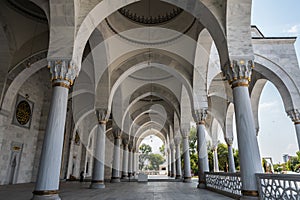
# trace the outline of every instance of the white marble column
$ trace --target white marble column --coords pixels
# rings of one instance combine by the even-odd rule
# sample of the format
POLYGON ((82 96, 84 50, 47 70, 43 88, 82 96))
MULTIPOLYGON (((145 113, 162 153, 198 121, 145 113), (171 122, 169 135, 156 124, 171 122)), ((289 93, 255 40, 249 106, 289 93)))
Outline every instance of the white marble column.
POLYGON ((121 130, 119 129, 115 130, 113 130, 114 138, 114 145, 113 160, 112 173, 111 182, 114 183, 120 182, 120 154, 121 136, 121 130))
POLYGON ((227 142, 228 150, 228 156, 229 168, 229 172, 234 173, 236 172, 235 165, 234 157, 233 152, 232 143, 233 145, 233 138, 225 138, 226 144, 227 142))
POLYGON ((184 164, 184 178, 183 182, 190 183, 191 183, 191 170, 190 159, 189 142, 189 130, 182 130, 183 144, 183 148, 184 164))
POLYGON ((135 177, 136 179, 139 172, 139 154, 138 147, 135 151, 135 162, 134 160, 135 164, 135 177))
POLYGON ((175 154, 176 164, 176 179, 180 179, 182 178, 181 163, 181 157, 180 146, 181 138, 179 137, 177 137, 174 139, 176 152, 175 154))
POLYGON ((289 111, 288 114, 291 118, 294 123, 296 132, 296 134, 298 142, 298 149, 300 152, 300 113, 298 109, 296 109, 289 111))
POLYGON ((202 188, 202 189, 206 187, 205 184, 205 172, 209 172, 209 166, 207 149, 206 136, 205 138, 206 133, 205 126, 205 122, 207 115, 207 109, 200 109, 195 111, 195 114, 197 118, 197 141, 198 147, 197 145, 198 155, 198 188, 202 188))
POLYGON ((218 159, 217 146, 216 146, 214 147, 213 148, 213 160, 214 168, 214 172, 219 172, 219 166, 218 159))
POLYGON ((175 154, 175 146, 172 142, 172 144, 170 144, 171 158, 171 177, 175 177, 176 173, 176 169, 175 154))
POLYGON ((167 150, 167 156, 168 170, 168 176, 171 176, 171 152, 169 147, 167 150))
POLYGON ((133 169, 132 171, 133 164, 132 166, 133 162, 133 154, 132 149, 133 151, 133 146, 131 142, 128 146, 128 177, 130 178, 132 177, 133 169))
POLYGON ((136 150, 134 147, 132 150, 132 174, 133 178, 135 178, 136 172, 136 150))
POLYGON ((47 121, 47 126, 44 138, 44 141, 41 154, 39 167, 38 174, 35 186, 35 190, 33 192, 33 200, 41 200, 45 199, 54 200, 59 200, 60 198, 58 194, 62 152, 63 146, 65 124, 67 107, 68 95, 69 90, 75 78, 76 74, 74 67, 70 65, 70 60, 58 60, 54 61, 49 61, 48 67, 50 70, 51 76, 53 89, 52 94, 51 105, 47 121))
POLYGON ((123 155, 122 170, 122 179, 128 179, 128 157, 129 159, 128 152, 128 141, 127 139, 123 139, 123 155))
POLYGON ((93 189, 105 188, 104 181, 105 160, 105 147, 106 127, 106 118, 105 120, 106 114, 106 110, 102 109, 99 109, 95 111, 99 122, 97 129, 95 140, 96 140, 96 146, 94 154, 93 170, 92 174, 92 178, 90 188, 93 189))
POLYGON ((257 140, 255 127, 252 109, 250 100, 248 87, 251 76, 253 65, 253 60, 244 60, 240 59, 239 61, 234 60, 228 65, 224 66, 223 71, 227 79, 232 86, 235 112, 236 120, 236 124, 238 144, 239 149, 240 165, 242 185, 242 199, 249 199, 258 198, 258 191, 255 173, 263 173, 260 154, 257 140))

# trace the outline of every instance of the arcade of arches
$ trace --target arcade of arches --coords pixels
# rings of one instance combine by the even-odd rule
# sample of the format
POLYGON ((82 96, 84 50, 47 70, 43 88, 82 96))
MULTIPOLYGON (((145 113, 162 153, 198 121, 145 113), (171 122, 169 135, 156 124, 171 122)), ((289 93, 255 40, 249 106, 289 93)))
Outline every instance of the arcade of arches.
POLYGON ((290 37, 265 37, 256 26, 250 26, 252 0, 191 0, 187 1, 169 0, 95 0, 91 1, 75 0, 56 1, 38 0, 5 0, 0 2, 0 44, 0 95, 0 184, 9 184, 35 182, 33 199, 60 199, 58 192, 60 179, 79 178, 81 171, 91 178, 91 188, 105 188, 105 180, 118 182, 129 177, 135 177, 138 171, 138 148, 142 140, 153 133, 165 143, 169 176, 181 179, 185 182, 191 182, 189 144, 190 122, 197 122, 197 133, 199 177, 199 188, 205 188, 204 173, 209 170, 205 135, 207 132, 215 142, 215 131, 221 126, 229 151, 229 170, 235 172, 231 146, 234 139, 238 141, 240 160, 240 171, 242 183, 242 194, 245 199, 258 195, 255 174, 262 172, 261 159, 256 136, 259 130, 258 106, 261 93, 267 81, 272 82, 278 89, 282 97, 286 111, 295 125, 298 141, 300 145, 300 72, 294 46, 296 38, 290 37), (233 138, 233 117, 235 113, 236 119, 237 138, 233 138), (184 166, 181 171, 180 157, 182 153, 184 158, 184 166))

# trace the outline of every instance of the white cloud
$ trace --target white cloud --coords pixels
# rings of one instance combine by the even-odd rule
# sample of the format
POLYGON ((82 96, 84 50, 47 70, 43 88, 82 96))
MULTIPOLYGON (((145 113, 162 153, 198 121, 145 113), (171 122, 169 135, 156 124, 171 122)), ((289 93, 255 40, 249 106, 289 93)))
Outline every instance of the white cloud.
POLYGON ((276 108, 278 106, 278 102, 274 101, 272 102, 268 102, 260 103, 259 106, 260 109, 267 109, 276 108))
POLYGON ((300 33, 300 24, 296 25, 295 25, 291 27, 291 28, 287 30, 288 33, 295 34, 300 33))

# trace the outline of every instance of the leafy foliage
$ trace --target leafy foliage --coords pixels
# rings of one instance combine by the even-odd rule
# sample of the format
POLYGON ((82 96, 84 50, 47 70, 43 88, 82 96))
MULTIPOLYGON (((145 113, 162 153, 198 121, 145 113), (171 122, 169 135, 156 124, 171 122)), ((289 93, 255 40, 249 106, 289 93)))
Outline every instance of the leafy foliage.
MULTIPOLYGON (((217 149, 219 166, 220 171, 223 171, 228 172, 229 168, 228 167, 229 164, 228 159, 228 149, 226 144, 221 143, 219 144, 217 149)), ((236 170, 239 170, 240 168, 239 163, 239 153, 237 149, 233 149, 233 153, 234 157, 235 165, 236 170)), ((210 171, 213 171, 213 154, 212 150, 208 150, 208 154, 209 164, 210 171)))
POLYGON ((144 169, 146 160, 149 159, 149 155, 152 151, 152 150, 151 146, 146 144, 142 144, 139 148, 140 152, 139 159, 139 169, 142 170, 144 169))
POLYGON ((165 145, 163 144, 160 148, 159 146, 159 150, 162 155, 165 156, 165 145))
POLYGON ((191 127, 189 137, 189 144, 190 156, 191 170, 192 174, 198 174, 198 161, 197 144, 197 132, 195 127, 191 127))
POLYGON ((148 158, 150 162, 150 164, 149 169, 152 170, 159 170, 159 165, 163 164, 165 161, 165 160, 162 155, 158 154, 151 154, 153 153, 149 154, 149 158, 148 158))
POLYGON ((289 171, 299 171, 300 169, 300 152, 299 150, 296 154, 298 155, 294 156, 290 157, 290 158, 286 164, 286 170, 289 171))

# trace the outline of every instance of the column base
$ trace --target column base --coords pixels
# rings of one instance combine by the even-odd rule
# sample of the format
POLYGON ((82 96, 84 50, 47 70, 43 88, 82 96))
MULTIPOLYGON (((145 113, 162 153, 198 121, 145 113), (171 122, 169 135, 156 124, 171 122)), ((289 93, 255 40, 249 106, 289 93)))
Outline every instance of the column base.
POLYGON ((176 175, 176 178, 174 179, 181 179, 181 175, 176 175))
POLYGON ((191 183, 192 182, 191 177, 184 177, 184 178, 183 182, 187 183, 191 183))
POLYGON ((123 174, 122 179, 123 179, 127 180, 128 178, 128 176, 124 176, 123 174))
POLYGON ((100 189, 105 188, 104 181, 100 180, 101 181, 96 181, 92 180, 90 187, 90 189, 100 189))
POLYGON ((250 200, 259 199, 259 195, 258 191, 246 190, 242 190, 242 197, 239 199, 250 200))
POLYGON ((43 195, 40 195, 34 194, 31 200, 61 200, 61 199, 58 194, 43 195))
POLYGON ((112 177, 111 179, 111 183, 119 183, 120 182, 120 178, 118 177, 112 177))
POLYGON ((197 188, 201 189, 205 189, 206 187, 205 183, 201 182, 199 184, 198 182, 197 188))

